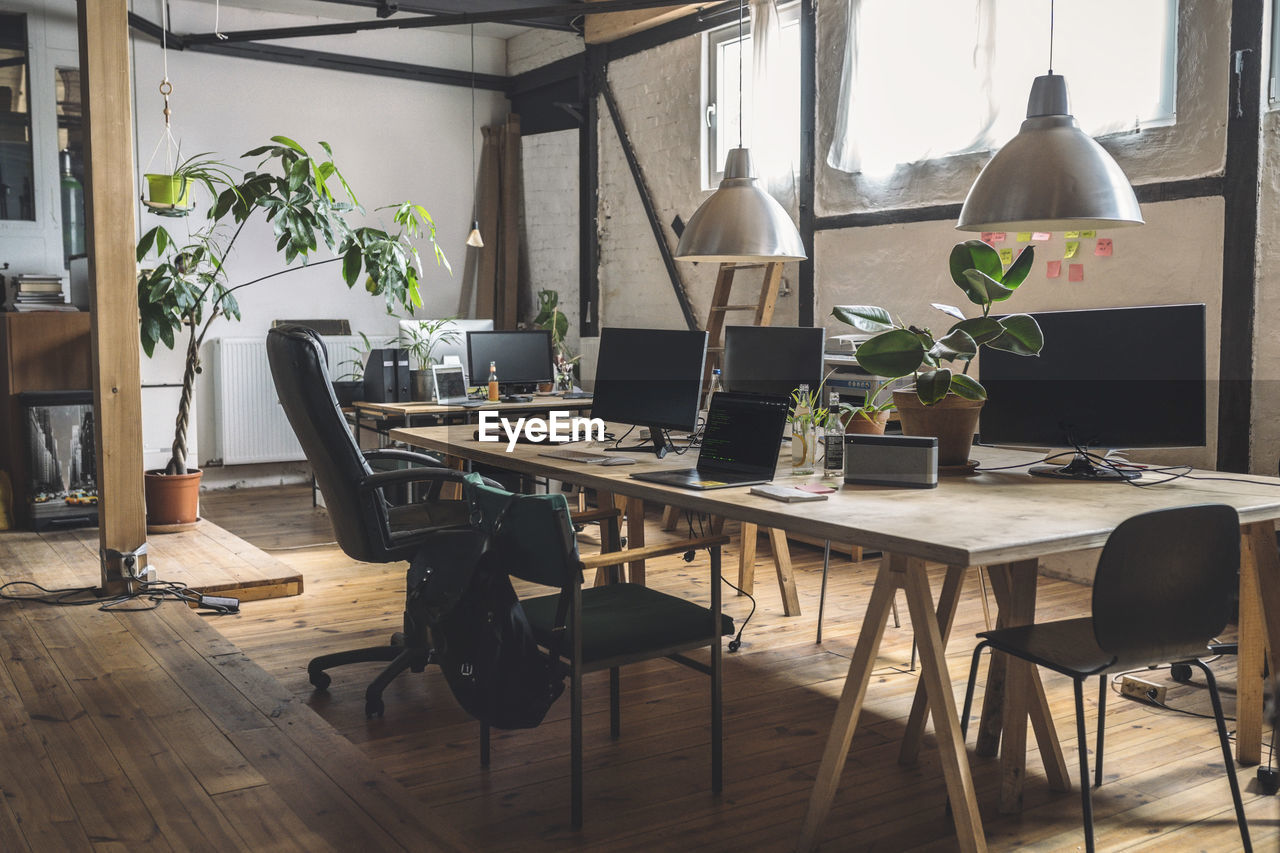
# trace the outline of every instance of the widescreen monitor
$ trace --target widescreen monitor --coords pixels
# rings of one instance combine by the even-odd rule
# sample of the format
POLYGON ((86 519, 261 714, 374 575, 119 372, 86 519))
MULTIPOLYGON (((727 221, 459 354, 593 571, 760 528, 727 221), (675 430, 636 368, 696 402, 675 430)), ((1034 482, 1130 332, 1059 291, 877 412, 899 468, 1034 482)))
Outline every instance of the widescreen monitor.
POLYGON ((706 331, 606 328, 601 330, 591 415, 605 420, 648 427, 654 446, 628 448, 650 450, 662 457, 670 445, 662 435, 663 430, 694 430, 697 424, 707 340, 706 331))
POLYGON ((808 384, 811 390, 817 390, 822 382, 824 367, 825 330, 821 328, 798 327, 727 326, 725 330, 722 381, 725 390, 735 392, 788 396, 801 384, 808 384))
MULTIPOLYGON (((445 363, 448 356, 455 356, 464 368, 464 375, 470 375, 467 371, 467 333, 473 331, 493 331, 494 321, 490 319, 455 319, 447 319, 437 332, 437 342, 432 348, 431 357, 438 363, 445 363), (452 340, 446 341, 439 340, 442 333, 452 332, 452 340)), ((423 322, 436 322, 432 320, 422 321, 401 319, 399 323, 399 347, 408 348, 415 339, 415 334, 423 322)))
MULTIPOLYGON (((1033 314, 1044 334, 1044 345, 1039 357, 1025 357, 985 347, 979 360, 979 378, 989 394, 979 421, 982 442, 1054 448, 1127 448, 1204 446, 1206 439, 1206 356, 1205 305, 1191 304, 1105 309, 1044 312, 1033 314)), ((1105 468, 1080 474, 1089 479, 1115 478, 1117 473, 1105 468)), ((1082 467, 1086 460, 1078 456, 1071 468, 1082 467)))
POLYGON ((552 349, 550 333, 548 330, 496 331, 468 332, 467 345, 470 382, 473 386, 488 384, 490 364, 493 363, 500 385, 505 388, 535 386, 540 383, 550 383, 553 378, 552 349))

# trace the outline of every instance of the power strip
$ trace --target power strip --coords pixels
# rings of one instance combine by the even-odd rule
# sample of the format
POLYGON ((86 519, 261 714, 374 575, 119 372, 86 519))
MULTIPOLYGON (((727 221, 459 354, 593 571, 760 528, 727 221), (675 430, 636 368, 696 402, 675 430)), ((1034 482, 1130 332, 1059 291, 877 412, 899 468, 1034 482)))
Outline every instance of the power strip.
POLYGON ((1165 704, 1166 686, 1129 675, 1122 675, 1120 685, 1120 691, 1122 695, 1139 700, 1161 705, 1165 704))

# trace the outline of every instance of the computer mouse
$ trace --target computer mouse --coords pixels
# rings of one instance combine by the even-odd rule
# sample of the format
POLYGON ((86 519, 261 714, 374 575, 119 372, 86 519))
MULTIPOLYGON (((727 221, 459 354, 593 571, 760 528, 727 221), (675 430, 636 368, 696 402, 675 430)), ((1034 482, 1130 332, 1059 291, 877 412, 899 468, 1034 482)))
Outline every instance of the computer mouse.
POLYGON ((606 466, 612 466, 633 464, 637 461, 633 458, 627 457, 612 457, 599 464, 606 466))

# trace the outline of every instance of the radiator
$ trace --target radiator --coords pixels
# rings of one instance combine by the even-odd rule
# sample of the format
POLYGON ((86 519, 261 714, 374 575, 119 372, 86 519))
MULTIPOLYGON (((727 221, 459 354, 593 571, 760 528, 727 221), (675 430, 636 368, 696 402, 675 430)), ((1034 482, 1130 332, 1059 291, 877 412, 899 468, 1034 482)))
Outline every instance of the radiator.
MULTIPOLYGON (((225 465, 296 461, 305 458, 277 398, 267 358, 265 338, 224 338, 212 340, 212 371, 214 378, 214 412, 216 456, 225 465)), ((324 338, 331 377, 337 377, 350 367, 339 367, 342 362, 358 358, 352 347, 363 348, 359 336, 334 336, 324 338)))

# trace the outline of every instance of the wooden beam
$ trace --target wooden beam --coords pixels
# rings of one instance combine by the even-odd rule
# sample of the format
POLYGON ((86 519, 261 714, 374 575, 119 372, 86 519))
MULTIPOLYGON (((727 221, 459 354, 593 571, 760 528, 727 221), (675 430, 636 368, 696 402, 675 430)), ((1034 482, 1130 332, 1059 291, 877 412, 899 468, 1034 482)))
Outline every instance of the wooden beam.
MULTIPOLYGON (((705 2, 672 7, 603 14, 586 15, 584 26, 584 39, 587 44, 599 44, 611 42, 689 15, 715 3, 705 2)), ((589 0, 589 2, 599 2, 599 0, 589 0)))
POLYGON ((817 48, 816 0, 801 0, 800 21, 800 54, 802 58, 800 73, 800 179, 798 188, 799 230, 807 258, 799 263, 797 326, 815 326, 815 199, 816 129, 817 125, 816 104, 817 48))
MULTIPOLYGON (((141 415, 140 352, 134 247, 136 238, 129 37, 127 0, 77 0, 85 139, 87 237, 91 302, 95 431, 98 477, 102 587, 108 593, 120 592, 125 585, 120 554, 133 553, 146 544, 141 415)), ((137 558, 139 570, 146 565, 145 554, 137 558)))

